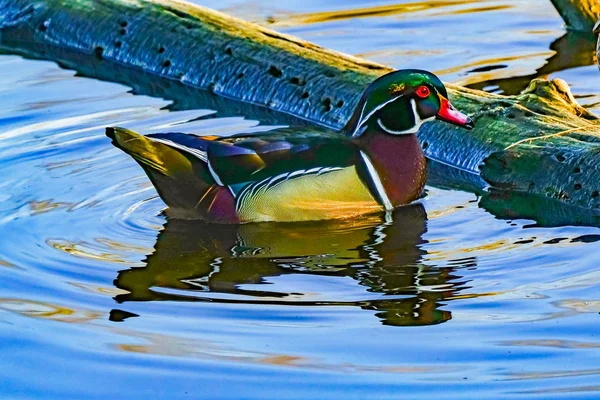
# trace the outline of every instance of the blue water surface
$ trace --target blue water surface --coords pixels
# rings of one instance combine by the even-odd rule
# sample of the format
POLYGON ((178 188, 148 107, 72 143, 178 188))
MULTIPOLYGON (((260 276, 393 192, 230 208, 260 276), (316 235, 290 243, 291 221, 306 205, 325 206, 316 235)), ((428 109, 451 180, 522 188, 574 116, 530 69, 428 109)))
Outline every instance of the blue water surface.
MULTIPOLYGON (((104 134, 104 127, 119 125, 145 133, 171 130, 226 135, 264 127, 266 122, 209 109, 173 110, 170 100, 133 94, 127 86, 80 77, 50 62, 28 60, 11 54, 0 56, 0 362, 0 399, 399 399, 600 398, 600 229, 589 226, 544 227, 532 220, 497 212, 504 204, 463 191, 428 186, 426 198, 387 217, 375 216, 342 223, 286 224, 253 224, 240 227, 214 226, 197 222, 168 220, 160 213, 165 207, 142 170, 131 158, 114 148, 104 134)), ((329 47, 400 68, 423 68, 435 71, 445 80, 502 93, 519 93, 533 76, 565 78, 581 103, 599 112, 600 74, 595 66, 564 55, 564 24, 547 0, 379 1, 353 0, 195 1, 199 4, 216 8, 329 47)))

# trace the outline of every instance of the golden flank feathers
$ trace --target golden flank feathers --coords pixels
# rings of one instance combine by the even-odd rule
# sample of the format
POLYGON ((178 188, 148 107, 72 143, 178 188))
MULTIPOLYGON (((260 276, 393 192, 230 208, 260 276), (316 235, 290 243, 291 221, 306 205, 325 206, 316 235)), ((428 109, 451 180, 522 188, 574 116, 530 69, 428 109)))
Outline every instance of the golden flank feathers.
POLYGON ((360 179, 354 166, 332 171, 319 175, 314 174, 296 177, 273 186, 259 189, 239 206, 238 213, 240 220, 245 222, 272 221, 303 221, 329 219, 344 219, 384 210, 382 206, 375 200, 368 189, 360 179))

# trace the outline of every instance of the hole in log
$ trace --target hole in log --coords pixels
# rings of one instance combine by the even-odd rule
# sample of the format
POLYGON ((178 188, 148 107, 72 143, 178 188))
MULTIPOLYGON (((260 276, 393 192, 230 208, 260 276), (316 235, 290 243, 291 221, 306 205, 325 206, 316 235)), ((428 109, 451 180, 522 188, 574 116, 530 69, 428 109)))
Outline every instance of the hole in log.
POLYGON ((533 117, 534 115, 531 111, 527 111, 523 114, 527 117, 533 117))
POLYGON ((331 99, 329 98, 325 98, 323 102, 323 104, 325 112, 327 112, 331 110, 331 99))
POLYGON ((573 171, 574 174, 580 174, 582 172, 580 167, 575 167, 573 171))
POLYGON ((169 60, 165 60, 162 65, 164 67, 162 68, 167 68, 171 66, 171 61, 169 60))
POLYGON ((565 161, 566 159, 563 154, 559 154, 555 156, 555 158, 558 162, 562 162, 561 163, 565 161))
POLYGON ((429 147, 429 143, 425 141, 424 143, 423 141, 422 147, 424 150, 428 148, 429 147))
POLYGON ((600 192, 596 190, 594 191, 593 191, 591 195, 593 197, 591 198, 596 198, 600 197, 600 192))
POLYGON ((103 58, 103 51, 104 49, 100 46, 98 46, 94 48, 94 53, 96 57, 96 58, 101 59, 103 58))
POLYGON ((283 72, 278 68, 274 66, 271 66, 269 69, 269 73, 273 76, 277 78, 281 77, 283 74, 283 72))
POLYGON ((580 190, 582 189, 582 185, 580 183, 576 183, 575 185, 574 183, 574 189, 576 190, 580 190))
POLYGON ((39 31, 43 32, 47 31, 48 25, 48 21, 44 21, 39 27, 39 31))
POLYGON ((165 48, 164 47, 161 47, 158 49, 158 53, 161 54, 165 52, 165 48))
POLYGON ((336 104, 337 109, 338 108, 341 108, 342 107, 344 103, 343 100, 339 100, 336 104))
POLYGON ((126 35, 127 31, 127 30, 123 28, 119 30, 119 34, 123 36, 126 35))
POLYGON ((114 45, 115 45, 116 48, 121 48, 122 46, 122 42, 120 41, 115 41, 114 45))
POLYGON ((289 82, 295 85, 301 86, 305 85, 305 82, 299 78, 297 77, 292 77, 289 82))
POLYGON ((327 77, 335 77, 335 73, 331 71, 327 71, 323 74, 327 77))
POLYGON ((237 79, 242 79, 244 77, 244 73, 240 73, 237 75, 237 79))
POLYGON ((225 53, 230 56, 232 56, 233 53, 231 48, 229 47, 228 46, 225 50, 225 53))
POLYGON ((511 112, 512 113, 508 113, 507 116, 510 119, 515 119, 516 117, 516 115, 515 114, 511 112))
POLYGON ((307 99, 309 97, 309 93, 305 91, 305 92, 302 93, 301 98, 303 99, 307 99))
POLYGON ((128 22, 126 21, 121 21, 120 24, 120 26, 124 28, 128 26, 128 22))

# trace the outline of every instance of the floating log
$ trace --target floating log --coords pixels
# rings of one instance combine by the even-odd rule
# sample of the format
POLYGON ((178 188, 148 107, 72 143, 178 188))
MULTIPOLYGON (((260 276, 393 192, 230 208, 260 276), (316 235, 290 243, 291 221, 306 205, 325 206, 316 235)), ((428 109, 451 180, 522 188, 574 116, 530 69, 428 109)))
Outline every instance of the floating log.
MULTIPOLYGON (((185 103, 181 93, 185 87, 205 89, 214 94, 282 112, 329 128, 340 129, 349 117, 365 87, 378 76, 391 71, 388 67, 325 49, 305 41, 252 24, 209 9, 174 0, 0 0, 0 45, 5 52, 52 60, 90 75, 127 84, 128 79, 145 81, 139 87, 161 92, 163 97, 178 96, 185 103), (90 64, 91 57, 100 64, 90 64), (119 73, 126 68, 130 73, 119 73)), ((448 84, 451 100, 462 110, 474 117, 477 126, 471 133, 437 122, 425 124, 418 135, 429 159, 475 174, 480 173, 492 185, 555 199, 590 210, 600 208, 599 186, 596 165, 600 165, 600 120, 576 103, 564 82, 535 80, 525 92, 516 96, 500 96, 448 84)))
POLYGON ((591 34, 594 26, 600 15, 600 0, 550 0, 563 19, 568 29, 588 33, 586 34, 591 34))

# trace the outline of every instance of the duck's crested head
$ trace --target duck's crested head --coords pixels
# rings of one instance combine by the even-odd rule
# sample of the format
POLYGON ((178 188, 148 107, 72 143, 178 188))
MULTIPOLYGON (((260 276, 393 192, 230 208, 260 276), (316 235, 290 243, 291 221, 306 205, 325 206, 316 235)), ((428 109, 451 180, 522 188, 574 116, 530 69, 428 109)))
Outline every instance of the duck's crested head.
POLYGON ((458 111, 450 104, 446 88, 439 78, 430 72, 422 70, 398 70, 385 75, 373 81, 365 91, 352 117, 345 128, 346 132, 354 136, 359 136, 368 129, 374 129, 397 135, 410 134, 416 133, 422 123, 436 118, 451 123, 470 129, 474 126, 473 121, 469 117, 458 111))

